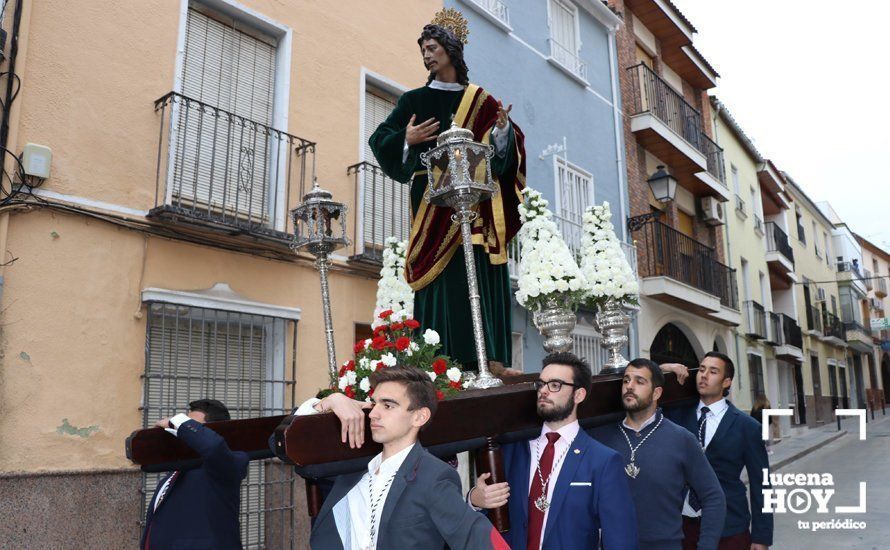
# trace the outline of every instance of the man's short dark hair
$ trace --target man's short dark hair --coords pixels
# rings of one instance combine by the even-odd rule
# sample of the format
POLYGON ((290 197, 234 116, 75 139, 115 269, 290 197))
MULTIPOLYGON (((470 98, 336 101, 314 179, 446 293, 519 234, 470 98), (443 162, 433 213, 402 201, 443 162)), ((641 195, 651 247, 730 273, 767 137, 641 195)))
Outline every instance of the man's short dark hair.
POLYGON ((542 370, 549 365, 554 364, 564 365, 573 369, 573 378, 572 383, 575 384, 575 389, 582 388, 586 390, 588 396, 590 393, 592 382, 592 375, 590 367, 587 362, 574 354, 569 352, 553 353, 545 357, 542 364, 542 370))
POLYGON ((628 363, 628 367, 633 367, 639 369, 646 369, 650 371, 653 388, 663 387, 665 383, 664 375, 661 369, 657 363, 649 359, 643 358, 636 358, 628 363))
POLYGON ((189 402, 189 410, 195 412, 203 412, 205 415, 205 421, 210 422, 230 420, 231 418, 229 411, 223 403, 214 399, 202 399, 189 402))
MULTIPOLYGON (((703 358, 713 357, 721 360, 724 365, 724 379, 729 378, 730 380, 734 379, 735 370, 733 361, 727 355, 717 351, 706 352, 703 358)), ((730 393, 728 388, 723 391, 724 398, 730 393)))
POLYGON ((438 404, 437 392, 436 387, 425 372, 417 368, 403 365, 396 365, 391 367, 381 368, 372 373, 370 377, 370 386, 375 387, 384 382, 396 382, 405 386, 409 401, 408 410, 416 410, 424 407, 430 409, 430 419, 435 414, 438 404))

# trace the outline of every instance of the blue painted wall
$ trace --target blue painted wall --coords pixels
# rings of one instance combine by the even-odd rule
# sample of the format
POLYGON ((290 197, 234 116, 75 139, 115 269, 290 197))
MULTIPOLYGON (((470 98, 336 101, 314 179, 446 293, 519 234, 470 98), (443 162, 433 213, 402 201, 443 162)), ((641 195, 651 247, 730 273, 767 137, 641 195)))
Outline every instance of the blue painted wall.
MULTIPOLYGON (((616 227, 620 227, 627 215, 620 210, 623 177, 618 172, 625 164, 619 165, 617 154, 624 155, 623 143, 616 154, 608 29, 583 9, 578 9, 582 60, 587 66, 588 86, 584 86, 547 61, 550 50, 546 0, 506 0, 512 32, 502 30, 471 7, 471 0, 445 0, 443 5, 460 10, 469 21, 470 36, 465 52, 471 82, 478 84, 504 103, 514 105, 511 115, 526 136, 527 184, 541 191, 555 209, 555 184, 552 158, 548 156, 542 160, 538 157, 549 144, 562 143, 564 135, 568 141, 568 161, 593 175, 595 202, 610 201, 616 227)), ((531 321, 531 314, 514 302, 512 330, 525 333, 523 354, 525 372, 537 371, 545 354, 541 344, 541 338, 531 321)))

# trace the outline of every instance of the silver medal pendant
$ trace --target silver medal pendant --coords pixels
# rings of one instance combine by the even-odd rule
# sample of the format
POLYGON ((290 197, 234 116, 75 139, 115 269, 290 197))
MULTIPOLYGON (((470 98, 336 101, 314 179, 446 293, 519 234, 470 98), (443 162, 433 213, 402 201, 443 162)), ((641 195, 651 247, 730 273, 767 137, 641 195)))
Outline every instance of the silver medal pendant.
POLYGON ((541 512, 545 512, 549 508, 550 504, 544 495, 535 500, 535 504, 536 508, 540 510, 541 512))
POLYGON ((625 470, 626 474, 631 478, 636 478, 640 471, 640 468, 635 465, 636 464, 632 462, 626 465, 625 470))

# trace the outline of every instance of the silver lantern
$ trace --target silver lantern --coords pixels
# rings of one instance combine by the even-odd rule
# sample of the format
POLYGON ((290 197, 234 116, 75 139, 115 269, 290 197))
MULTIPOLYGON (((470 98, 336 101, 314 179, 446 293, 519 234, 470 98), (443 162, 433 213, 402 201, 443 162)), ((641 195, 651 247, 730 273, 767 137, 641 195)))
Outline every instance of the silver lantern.
POLYGON ((336 250, 350 245, 350 241, 346 235, 346 218, 347 208, 345 204, 334 201, 331 193, 319 187, 316 180, 312 188, 303 198, 302 202, 290 212, 294 227, 294 238, 290 248, 296 252, 304 250, 315 256, 321 284, 322 302, 329 372, 332 384, 336 384, 338 371, 336 360, 328 280, 328 272, 330 265, 329 255, 336 250))
POLYGON ((475 346, 479 368, 478 375, 469 385, 474 388, 488 388, 502 385, 503 381, 491 375, 488 365, 483 328, 481 305, 472 246, 471 226, 479 214, 473 209, 481 202, 488 199, 499 190, 492 179, 490 161, 493 154, 493 147, 473 141, 473 132, 453 124, 449 129, 438 136, 436 146, 419 157, 428 170, 428 186, 425 197, 430 204, 453 208, 452 221, 460 223, 468 285, 475 346))

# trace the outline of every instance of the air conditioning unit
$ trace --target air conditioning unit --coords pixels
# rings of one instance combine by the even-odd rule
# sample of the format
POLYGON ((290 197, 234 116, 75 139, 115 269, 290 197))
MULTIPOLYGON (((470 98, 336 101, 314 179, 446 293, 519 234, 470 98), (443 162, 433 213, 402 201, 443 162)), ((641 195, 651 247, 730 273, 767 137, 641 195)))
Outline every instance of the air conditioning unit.
POLYGON ((817 302, 825 302, 826 300, 825 289, 823 288, 818 288, 818 286, 815 290, 815 294, 814 294, 816 303, 817 302))
POLYGON ((702 218, 705 223, 712 226, 723 225, 725 222, 725 211, 722 203, 714 197, 704 197, 700 199, 700 204, 702 211, 702 218))

